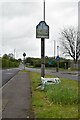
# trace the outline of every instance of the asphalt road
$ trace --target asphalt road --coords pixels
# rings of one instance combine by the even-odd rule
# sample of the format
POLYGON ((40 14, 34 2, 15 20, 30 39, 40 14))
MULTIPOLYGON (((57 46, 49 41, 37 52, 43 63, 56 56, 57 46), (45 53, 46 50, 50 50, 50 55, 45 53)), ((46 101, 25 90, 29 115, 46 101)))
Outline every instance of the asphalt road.
POLYGON ((19 68, 15 68, 7 69, 0 70, 0 87, 1 87, 6 84, 9 80, 17 74, 20 70, 24 69, 24 65, 22 63, 21 65, 20 63, 19 68))
MULTIPOLYGON (((19 68, 14 68, 10 69, 0 70, 0 77, 2 73, 2 77, 0 79, 0 87, 6 84, 11 78, 15 76, 15 73, 16 75, 19 71, 20 70, 24 69, 24 65, 22 64, 20 64, 19 68)), ((80 73, 78 71, 74 72, 73 72, 59 71, 57 74, 56 70, 47 70, 46 68, 45 73, 46 74, 48 74, 59 77, 60 78, 66 78, 74 80, 79 80, 78 74, 80 73)), ((40 74, 41 70, 41 69, 32 68, 28 68, 26 67, 25 69, 36 72, 39 72, 40 74)))
MULTIPOLYGON (((56 70, 51 70, 53 69, 49 70, 46 69, 45 72, 45 74, 48 74, 59 77, 60 78, 67 78, 73 80, 79 80, 79 77, 78 76, 80 71, 78 72, 79 71, 70 72, 62 71, 56 72, 56 70)), ((28 70, 41 73, 41 69, 31 68, 25 68, 28 70)))
MULTIPOLYGON (((13 69, 8 69, 2 70, 2 86, 6 84, 13 76, 16 76, 14 75, 18 73, 20 69, 18 68, 11 68, 13 69)), ((1 87, 1 86, 0 85, 0 87, 1 87)))

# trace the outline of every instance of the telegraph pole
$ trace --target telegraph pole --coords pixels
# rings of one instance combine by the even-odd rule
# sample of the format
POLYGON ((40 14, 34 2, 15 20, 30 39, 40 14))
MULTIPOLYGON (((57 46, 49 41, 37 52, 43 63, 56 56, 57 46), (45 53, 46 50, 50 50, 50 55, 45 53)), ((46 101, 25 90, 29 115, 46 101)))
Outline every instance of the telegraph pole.
POLYGON ((55 39, 54 41, 54 60, 55 58, 55 46, 56 48, 55 39))
POLYGON ((15 48, 14 50, 14 60, 15 58, 15 48))
POLYGON ((45 0, 44 0, 43 5, 43 19, 45 22, 45 0))
POLYGON ((76 59, 76 39, 75 41, 75 61, 76 59))
MULTIPOLYGON (((59 60, 57 60, 57 66, 56 71, 59 72, 59 60)), ((58 58, 59 56, 59 46, 57 46, 57 59, 60 59, 58 58)))
POLYGON ((59 56, 59 46, 57 46, 57 56, 59 56))

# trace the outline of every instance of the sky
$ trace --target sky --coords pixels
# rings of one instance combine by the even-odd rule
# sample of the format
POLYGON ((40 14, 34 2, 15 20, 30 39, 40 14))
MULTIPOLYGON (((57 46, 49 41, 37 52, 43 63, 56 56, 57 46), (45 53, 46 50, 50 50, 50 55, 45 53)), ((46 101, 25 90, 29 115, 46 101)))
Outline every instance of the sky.
MULTIPOLYGON (((40 23, 38 22, 43 21, 43 0, 2 0, 2 1, 0 0, 0 41, 0 56, 1 56, 6 53, 7 54, 12 53, 14 54, 15 52, 15 58, 23 58, 23 54, 24 52, 26 53, 26 57, 41 57, 41 39, 36 38, 36 26, 40 23)), ((64 57, 63 51, 61 51, 61 46, 59 42, 60 35, 59 34, 63 29, 65 27, 74 26, 72 27, 77 27, 78 25, 78 1, 80 0, 45 0, 45 20, 47 24, 48 26, 49 24, 49 39, 45 39, 45 56, 48 56, 53 57, 54 55, 54 39, 56 42, 56 49, 58 45, 59 47, 60 45, 59 52, 60 56, 62 56, 64 57)), ((57 49, 56 51, 56 56, 57 54, 57 49)))

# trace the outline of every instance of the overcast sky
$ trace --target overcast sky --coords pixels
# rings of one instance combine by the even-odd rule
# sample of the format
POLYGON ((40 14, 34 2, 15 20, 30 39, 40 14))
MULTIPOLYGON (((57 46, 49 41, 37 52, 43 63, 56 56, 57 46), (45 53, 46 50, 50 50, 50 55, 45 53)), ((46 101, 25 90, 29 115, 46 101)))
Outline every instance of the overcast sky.
MULTIPOLYGON (((36 36, 36 25, 40 23, 39 22, 43 20, 43 0, 2 0, 2 2, 0 2, 0 47, 2 50, 0 49, 0 54, 2 55, 5 53, 14 53, 14 48, 15 50, 15 54, 16 58, 24 57, 22 56, 23 52, 26 52, 28 58, 29 57, 40 57, 41 55, 41 39, 37 39, 36 36)), ((80 0, 45 0, 46 2, 46 23, 49 25, 50 31, 49 39, 46 39, 45 42, 45 56, 54 56, 54 40, 56 40, 56 46, 59 45, 60 47, 59 40, 59 34, 64 27, 72 26, 77 27, 78 25, 78 1, 80 0)), ((60 56, 62 56, 62 52, 60 49, 60 56)))

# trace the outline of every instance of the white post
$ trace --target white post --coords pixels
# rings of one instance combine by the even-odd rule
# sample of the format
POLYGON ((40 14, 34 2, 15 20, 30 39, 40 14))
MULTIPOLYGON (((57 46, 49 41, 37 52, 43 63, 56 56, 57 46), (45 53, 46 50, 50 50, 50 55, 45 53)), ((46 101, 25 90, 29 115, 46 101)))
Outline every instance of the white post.
POLYGON ((75 61, 76 59, 76 39, 75 41, 75 61))
POLYGON ((55 47, 56 49, 55 39, 54 41, 54 60, 55 58, 55 47))
POLYGON ((57 56, 59 56, 59 46, 57 46, 57 56))
POLYGON ((15 58, 15 48, 14 50, 14 60, 15 58))

